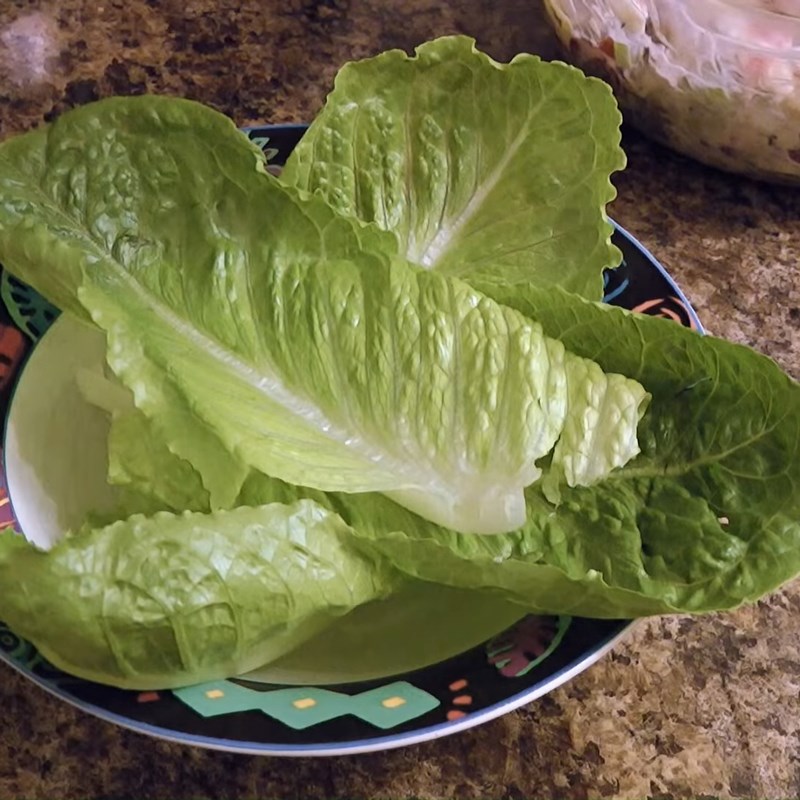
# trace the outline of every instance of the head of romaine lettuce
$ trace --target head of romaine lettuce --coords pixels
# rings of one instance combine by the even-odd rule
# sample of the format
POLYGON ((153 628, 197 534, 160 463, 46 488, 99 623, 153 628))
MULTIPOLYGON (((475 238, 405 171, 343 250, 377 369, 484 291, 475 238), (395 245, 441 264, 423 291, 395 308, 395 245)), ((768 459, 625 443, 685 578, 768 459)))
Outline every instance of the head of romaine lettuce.
MULTIPOLYGON (((251 549, 254 574, 269 573, 267 547, 288 548, 307 527, 333 548, 332 586, 353 567, 359 576, 349 597, 320 594, 311 586, 263 587, 270 602, 292 604, 293 591, 312 593, 285 631, 292 641, 303 620, 359 604, 392 584, 396 575, 500 594, 532 611, 614 617, 727 608, 761 596, 800 570, 800 388, 773 364, 753 351, 686 331, 669 322, 609 310, 557 287, 562 283, 598 300, 600 271, 614 262, 603 205, 610 199, 608 173, 619 167, 618 116, 609 92, 570 69, 524 57, 498 66, 458 36, 424 46, 412 60, 397 52, 344 70, 331 99, 279 183, 266 174, 262 156, 226 119, 196 104, 161 98, 115 99, 69 113, 52 126, 0 146, 0 260, 61 308, 97 326, 107 336, 109 364, 134 401, 112 421, 110 476, 173 512, 169 517, 133 518, 70 537, 49 555, 2 536, 0 613, 49 653, 61 652, 69 627, 123 630, 126 679, 131 685, 208 675, 204 651, 222 672, 241 664, 276 616, 254 614, 260 588, 248 578, 241 603, 255 635, 232 662, 220 657, 231 644, 217 600, 197 576, 213 562, 209 543, 232 559, 240 544, 251 549), (146 604, 100 606, 83 587, 49 623, 46 610, 59 596, 35 596, 34 587, 68 581, 114 593, 130 573, 144 593, 175 611, 166 627, 146 604), (167 538, 176 553, 190 528, 186 569, 153 569, 146 544, 167 538), (183 659, 183 638, 195 636, 184 669, 161 651, 183 659), (198 619, 221 647, 203 645, 198 619), (480 537, 462 531, 511 529, 508 533, 480 537), (121 609, 122 623, 106 619, 106 608, 121 609)), ((102 681, 121 667, 88 633, 89 664, 60 663, 102 681)), ((213 592, 240 591, 219 568, 213 592)))

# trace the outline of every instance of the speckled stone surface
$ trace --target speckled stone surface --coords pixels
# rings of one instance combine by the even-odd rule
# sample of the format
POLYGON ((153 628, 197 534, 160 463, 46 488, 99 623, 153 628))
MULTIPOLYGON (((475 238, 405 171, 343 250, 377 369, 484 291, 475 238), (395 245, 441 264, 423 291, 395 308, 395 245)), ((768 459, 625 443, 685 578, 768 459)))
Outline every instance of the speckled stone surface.
MULTIPOLYGON (((0 799, 29 798, 238 798, 291 797, 628 798, 739 797, 784 798, 800 796, 800 586, 796 583, 756 605, 733 613, 696 619, 676 618, 642 622, 615 652, 563 688, 519 711, 461 735, 397 751, 331 760, 285 761, 202 751, 155 741, 101 722, 67 706, 0 666, 0 799)), ((393 46, 408 48, 437 34, 469 32, 494 56, 503 60, 522 50, 553 56, 554 48, 536 0, 408 0, 110 0, 45 2, 5 0, 0 5, 0 138, 34 126, 67 108, 106 95, 154 91, 186 96, 211 104, 241 123, 309 120, 321 104, 339 63, 393 46)), ((626 132, 629 169, 616 179, 620 195, 611 212, 660 258, 686 291, 711 332, 753 346, 775 358, 793 376, 800 377, 800 203, 799 191, 766 187, 708 170, 626 132)))

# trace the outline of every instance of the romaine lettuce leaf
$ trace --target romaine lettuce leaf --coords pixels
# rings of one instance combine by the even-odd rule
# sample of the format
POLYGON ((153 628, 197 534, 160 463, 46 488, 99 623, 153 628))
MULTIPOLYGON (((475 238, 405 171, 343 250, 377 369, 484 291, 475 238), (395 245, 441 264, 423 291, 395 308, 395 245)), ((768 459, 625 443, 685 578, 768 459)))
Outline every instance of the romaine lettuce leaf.
POLYGON ((621 117, 608 85, 562 63, 547 63, 532 55, 520 54, 509 64, 500 64, 477 50, 471 38, 450 35, 417 47, 414 58, 397 49, 343 67, 337 75, 333 92, 288 160, 281 179, 288 184, 320 194, 341 214, 374 223, 395 235, 399 251, 415 263, 465 278, 488 277, 509 285, 532 280, 541 285, 557 285, 598 300, 602 297, 602 269, 619 263, 619 251, 609 242, 612 229, 604 209, 616 194, 608 177, 626 163, 620 144, 621 117))
POLYGON ((290 506, 272 505, 206 514, 135 516, 100 529, 86 529, 65 538, 48 552, 41 552, 11 531, 0 534, 0 616, 16 633, 34 643, 51 663, 76 676, 126 688, 161 689, 228 677, 260 667, 297 646, 355 607, 390 593, 396 582, 393 572, 346 543, 352 535, 339 517, 308 500, 290 506))
MULTIPOLYGON (((495 290, 495 297, 538 319, 547 333, 583 355, 590 355, 604 368, 635 376, 654 397, 639 429, 642 454, 592 487, 558 486, 559 502, 555 509, 540 484, 527 489, 528 518, 520 531, 492 537, 465 536, 428 523, 378 495, 329 495, 328 506, 337 510, 370 549, 385 556, 409 575, 449 585, 499 591, 533 611, 595 617, 633 617, 660 613, 713 611, 755 600, 800 572, 800 387, 772 361, 750 349, 684 329, 672 322, 587 302, 560 290, 521 287, 495 290)), ((287 502, 297 490, 255 474, 244 484, 243 499, 251 503, 268 498, 287 502)))
MULTIPOLYGON (((436 526, 381 495, 327 493, 296 487, 254 472, 246 479, 238 504, 291 503, 304 496, 341 515, 367 550, 388 558, 406 574, 429 581, 501 594, 532 611, 612 618, 676 612, 701 612, 729 608, 758 598, 800 572, 800 388, 770 360, 749 349, 689 331, 671 322, 583 301, 565 292, 529 288, 494 292, 498 298, 539 319, 547 332, 583 355, 591 354, 605 369, 631 372, 653 393, 652 404, 639 427, 643 452, 631 463, 591 487, 571 489, 559 475, 556 508, 544 494, 545 484, 527 489, 527 520, 518 532, 497 536, 469 536, 436 526)), ((115 456, 123 461, 129 456, 121 449, 115 456)))
MULTIPOLYGON (((75 376, 83 399, 89 404, 105 411, 109 418, 107 448, 107 479, 109 484, 125 490, 118 500, 121 506, 118 516, 109 520, 105 514, 98 518, 108 523, 138 513, 149 515, 158 511, 170 511, 178 513, 185 511, 212 511, 210 497, 203 485, 201 476, 191 464, 171 451, 163 439, 157 433, 154 425, 134 404, 132 393, 101 365, 86 363, 75 376)), ((67 318, 60 320, 58 335, 62 341, 69 341, 75 323, 67 318)), ((232 455, 220 448, 216 455, 220 460, 229 461, 232 455)), ((102 347, 103 338, 101 331, 90 331, 83 335, 99 339, 102 347)))
POLYGON ((141 495, 151 498, 163 508, 177 512, 188 511, 211 511, 209 495, 202 483, 201 477, 190 463, 171 452, 142 412, 134 408, 127 412, 118 414, 111 420, 108 449, 109 456, 108 479, 111 484, 125 486, 135 489, 141 495))
POLYGON ((571 483, 592 482, 638 452, 635 429, 646 400, 642 386, 572 356, 525 317, 484 297, 456 278, 418 269, 379 253, 372 230, 336 214, 320 198, 301 197, 265 173, 260 153, 222 116, 197 104, 166 98, 113 99, 67 113, 50 127, 0 146, 0 260, 63 310, 87 316, 107 334, 109 366, 133 392, 135 404, 153 421, 159 439, 198 470, 214 507, 231 507, 249 466, 296 484, 350 492, 383 491, 430 519, 462 531, 488 533, 511 530, 525 520, 524 488, 540 476, 537 460, 549 454, 566 431, 553 457, 571 483), (585 458, 588 444, 598 457, 585 458))
MULTIPOLYGON (((390 596, 361 605, 303 642, 298 635, 291 651, 247 674, 247 678, 270 682, 293 681, 370 680, 437 663, 478 645, 527 614, 522 606, 499 596, 406 578, 394 588, 390 596)), ((122 500, 129 500, 115 519, 149 509, 181 512, 185 508, 210 511, 208 494, 202 487, 199 474, 185 461, 170 452, 154 433, 152 423, 130 403, 106 402, 107 398, 118 395, 119 385, 87 393, 87 401, 105 406, 113 416, 109 444, 109 480, 125 490, 122 500)), ((309 489, 302 490, 265 477, 273 487, 273 497, 282 486, 289 504, 296 503, 299 497, 309 498, 332 511, 331 495, 309 489)), ((240 498, 237 505, 261 505, 254 494, 240 498)), ((62 455, 68 463, 69 453, 62 455)))
POLYGON ((769 359, 748 348, 695 333, 667 321, 584 301, 560 290, 496 288, 495 297, 540 320, 546 332, 581 354, 590 355, 606 370, 617 370, 640 380, 654 398, 639 428, 641 455, 591 488, 561 488, 561 501, 555 513, 538 486, 527 490, 529 521, 520 533, 484 540, 392 523, 393 531, 365 527, 352 515, 349 520, 361 534, 373 535, 377 549, 410 574, 455 585, 497 586, 534 608, 590 616, 636 616, 653 613, 694 612, 728 608, 757 599, 800 572, 800 386, 769 359))

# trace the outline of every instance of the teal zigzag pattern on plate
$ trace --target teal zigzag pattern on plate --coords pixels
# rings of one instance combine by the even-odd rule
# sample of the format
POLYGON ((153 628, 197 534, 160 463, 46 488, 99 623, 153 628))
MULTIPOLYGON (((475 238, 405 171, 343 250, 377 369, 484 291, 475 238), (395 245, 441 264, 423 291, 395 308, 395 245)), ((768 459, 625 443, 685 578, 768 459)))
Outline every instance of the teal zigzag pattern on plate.
POLYGON ((0 295, 14 323, 35 342, 43 335, 61 312, 52 305, 28 285, 20 281, 3 269, 0 278, 0 295))
POLYGON ((214 681, 172 691, 175 696, 204 718, 243 711, 259 711, 298 731, 346 715, 355 716, 381 729, 389 729, 419 717, 439 706, 441 702, 432 695, 404 681, 395 682, 355 695, 349 695, 317 687, 292 687, 262 691, 251 689, 231 681, 214 681))

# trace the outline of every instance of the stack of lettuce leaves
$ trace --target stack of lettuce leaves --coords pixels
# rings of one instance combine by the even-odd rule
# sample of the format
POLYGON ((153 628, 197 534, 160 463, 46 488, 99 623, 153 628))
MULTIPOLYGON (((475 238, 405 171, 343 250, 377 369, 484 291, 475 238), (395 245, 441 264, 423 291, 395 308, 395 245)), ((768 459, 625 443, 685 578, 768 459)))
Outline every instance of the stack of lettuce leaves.
POLYGON ((800 572, 800 387, 770 360, 747 348, 601 303, 603 270, 619 262, 604 207, 615 196, 609 175, 624 166, 618 110, 608 87, 567 66, 524 55, 498 65, 463 37, 448 37, 420 46, 413 58, 395 50, 341 69, 333 91, 278 179, 267 172, 263 155, 227 118, 198 104, 169 97, 112 98, 67 113, 50 125, 0 144, 0 263, 67 314, 103 332, 109 373, 89 394, 111 414, 108 480, 132 490, 114 519, 88 520, 45 553, 12 532, 0 534, 0 617, 59 667, 82 677, 130 688, 165 688, 239 674, 284 654, 358 606, 423 581, 501 596, 532 612, 613 618, 726 609, 757 599, 800 572))

